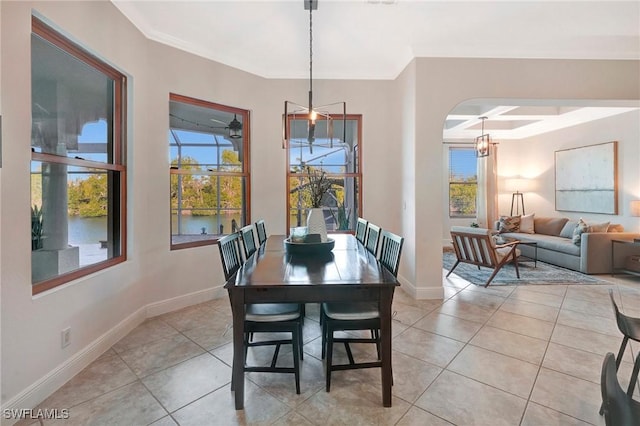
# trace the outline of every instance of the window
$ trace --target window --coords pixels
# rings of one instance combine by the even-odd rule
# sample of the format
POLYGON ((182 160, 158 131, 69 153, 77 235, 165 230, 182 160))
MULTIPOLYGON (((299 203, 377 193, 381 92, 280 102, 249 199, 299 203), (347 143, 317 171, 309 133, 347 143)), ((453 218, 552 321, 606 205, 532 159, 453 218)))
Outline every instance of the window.
POLYGON ((170 94, 169 135, 171 226, 171 249, 179 249, 215 243, 220 236, 232 233, 250 222, 249 207, 250 194, 249 163, 249 111, 178 95, 170 94))
POLYGON ((361 169, 361 115, 347 115, 345 122, 340 114, 332 120, 330 126, 325 125, 322 120, 318 120, 313 140, 310 144, 307 120, 288 116, 289 142, 287 148, 287 208, 288 214, 287 227, 306 226, 306 217, 311 206, 311 200, 309 186, 309 174, 320 174, 324 172, 331 183, 331 187, 322 198, 322 206, 328 231, 347 231, 354 230, 358 216, 362 216, 361 191, 362 174, 361 169), (331 126, 333 130, 333 138, 329 138, 331 126))
POLYGON ((32 280, 34 295, 41 292, 125 260, 126 174, 124 156, 125 76, 54 31, 41 21, 33 16, 31 43, 32 69, 31 206, 32 280))
POLYGON ((467 148, 449 147, 449 216, 452 218, 465 218, 476 217, 477 170, 477 160, 475 152, 473 148, 467 148))

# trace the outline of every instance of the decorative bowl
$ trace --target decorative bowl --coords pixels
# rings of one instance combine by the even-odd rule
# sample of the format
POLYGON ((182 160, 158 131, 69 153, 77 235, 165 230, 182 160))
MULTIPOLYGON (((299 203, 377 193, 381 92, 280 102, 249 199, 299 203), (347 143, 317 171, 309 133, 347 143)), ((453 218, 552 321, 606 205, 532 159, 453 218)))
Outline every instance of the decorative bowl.
POLYGON ((291 254, 302 255, 313 255, 329 253, 331 252, 335 245, 335 240, 328 238, 326 242, 294 242, 290 241, 290 237, 284 240, 285 248, 287 252, 291 254))

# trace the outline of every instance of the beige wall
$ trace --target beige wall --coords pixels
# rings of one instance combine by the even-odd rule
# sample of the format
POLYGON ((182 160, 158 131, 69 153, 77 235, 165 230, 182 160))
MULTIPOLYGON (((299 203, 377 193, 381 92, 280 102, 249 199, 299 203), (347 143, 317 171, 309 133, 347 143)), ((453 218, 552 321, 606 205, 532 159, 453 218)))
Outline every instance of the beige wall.
MULTIPOLYGON (((252 152, 252 218, 266 218, 269 233, 285 233, 285 200, 284 153, 280 148, 282 104, 284 100, 303 102, 308 88, 305 80, 267 80, 146 40, 109 2, 2 2, 0 51, 3 124, 3 173, 12 179, 0 181, 1 277, 1 407, 31 408, 147 317, 223 294, 216 246, 169 252, 168 154, 166 137, 169 91, 251 110, 252 152), (129 75, 128 168, 129 211, 128 261, 36 297, 31 297, 29 225, 30 101, 30 63, 30 24, 32 8, 75 40, 129 75), (60 349, 60 329, 72 327, 72 345, 60 349)), ((406 289, 420 297, 441 297, 442 173, 442 127, 447 113, 459 102, 474 97, 625 98, 638 99, 638 62, 592 61, 514 61, 423 59, 413 61, 396 81, 314 81, 314 94, 318 104, 344 100, 350 113, 363 113, 363 193, 364 217, 407 237, 400 274, 406 289)))

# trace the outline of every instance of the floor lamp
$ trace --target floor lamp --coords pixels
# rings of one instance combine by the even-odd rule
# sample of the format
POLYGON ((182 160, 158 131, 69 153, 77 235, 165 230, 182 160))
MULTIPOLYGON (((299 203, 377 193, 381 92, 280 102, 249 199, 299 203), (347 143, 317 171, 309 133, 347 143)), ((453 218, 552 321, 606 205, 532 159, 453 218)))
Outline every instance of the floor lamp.
POLYGON ((511 209, 510 216, 514 216, 514 206, 515 204, 515 209, 516 215, 519 215, 520 206, 522 206, 522 215, 525 215, 525 209, 524 202, 523 193, 520 192, 516 190, 517 191, 512 194, 511 209))

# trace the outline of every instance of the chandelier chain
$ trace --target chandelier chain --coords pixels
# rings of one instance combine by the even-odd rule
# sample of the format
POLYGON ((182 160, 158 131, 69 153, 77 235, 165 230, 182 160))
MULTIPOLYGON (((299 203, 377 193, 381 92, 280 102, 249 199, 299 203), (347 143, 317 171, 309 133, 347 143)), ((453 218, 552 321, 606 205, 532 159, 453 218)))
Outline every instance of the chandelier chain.
POLYGON ((311 93, 312 91, 312 66, 313 50, 312 45, 313 47, 312 18, 312 12, 313 8, 310 4, 309 11, 309 49, 310 55, 309 66, 310 70, 309 89, 311 93))

